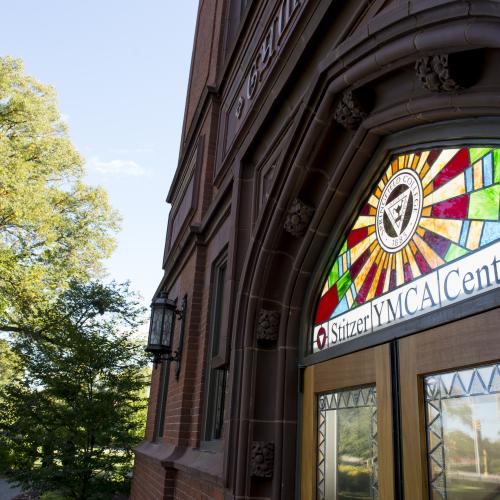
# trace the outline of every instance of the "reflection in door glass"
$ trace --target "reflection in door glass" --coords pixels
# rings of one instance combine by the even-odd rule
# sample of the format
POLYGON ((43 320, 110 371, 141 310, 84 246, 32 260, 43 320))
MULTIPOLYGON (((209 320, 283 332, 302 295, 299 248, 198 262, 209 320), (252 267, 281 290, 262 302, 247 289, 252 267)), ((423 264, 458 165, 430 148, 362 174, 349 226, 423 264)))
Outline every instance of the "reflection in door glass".
POLYGON ((317 494, 318 500, 353 500, 378 498, 377 463, 377 428, 376 395, 375 387, 364 387, 356 389, 341 391, 320 395, 318 399, 318 451, 317 494))
POLYGON ((500 365, 498 364, 425 377, 428 459, 431 499, 460 500, 487 500, 500 499, 500 365))

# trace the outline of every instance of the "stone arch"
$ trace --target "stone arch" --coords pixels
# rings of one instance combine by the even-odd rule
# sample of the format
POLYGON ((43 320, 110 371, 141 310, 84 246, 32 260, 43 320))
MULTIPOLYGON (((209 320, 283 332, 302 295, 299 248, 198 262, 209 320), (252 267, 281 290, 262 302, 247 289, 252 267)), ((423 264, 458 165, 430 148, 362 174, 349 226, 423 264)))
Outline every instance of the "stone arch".
MULTIPOLYGON (((443 7, 430 8, 420 19, 401 8, 394 15, 381 17, 370 34, 353 35, 327 55, 320 65, 302 101, 283 157, 277 168, 277 174, 265 210, 266 215, 260 219, 247 253, 235 307, 233 327, 233 350, 238 358, 232 365, 237 371, 232 375, 233 401, 238 400, 232 420, 229 441, 229 461, 236 457, 237 448, 252 449, 252 443, 272 443, 274 455, 271 477, 255 475, 254 458, 251 453, 232 468, 235 495, 293 498, 293 489, 285 476, 295 470, 296 438, 299 431, 298 417, 299 369, 300 352, 305 348, 303 331, 308 328, 309 311, 319 282, 323 279, 327 259, 332 249, 331 235, 341 233, 348 224, 347 198, 356 185, 359 190, 352 204, 358 204, 371 177, 367 167, 378 148, 381 157, 390 150, 390 143, 383 144, 384 139, 402 131, 414 129, 429 123, 457 122, 472 117, 500 117, 500 84, 487 70, 470 88, 461 88, 459 74, 456 88, 451 91, 424 87, 414 69, 420 58, 444 54, 460 55, 474 49, 488 61, 500 45, 500 18, 484 4, 475 5, 475 16, 483 9, 483 20, 472 22, 469 4, 454 2, 454 16, 443 7), (346 90, 371 93, 365 108, 366 115, 356 129, 348 131, 334 119, 346 90), (304 235, 298 238, 283 230, 288 209, 295 198, 314 207, 315 211, 304 235), (260 346, 256 338, 258 319, 262 310, 275 311, 279 317, 279 328, 276 341, 270 345, 260 346), (384 82, 395 90, 399 81, 404 91, 384 92, 384 82), (276 398, 270 399, 273 390, 276 398)), ((437 71, 433 79, 439 81, 447 79, 437 71)))

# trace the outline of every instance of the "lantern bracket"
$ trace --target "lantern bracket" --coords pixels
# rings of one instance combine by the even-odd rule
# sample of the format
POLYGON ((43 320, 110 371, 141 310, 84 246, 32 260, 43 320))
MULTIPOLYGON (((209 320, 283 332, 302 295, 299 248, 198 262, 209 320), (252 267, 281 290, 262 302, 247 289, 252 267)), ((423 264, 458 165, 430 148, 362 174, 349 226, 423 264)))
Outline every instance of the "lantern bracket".
POLYGON ((187 294, 182 298, 182 303, 180 309, 175 308, 174 315, 181 321, 179 339, 177 349, 173 353, 169 352, 154 352, 153 363, 156 370, 159 363, 166 362, 176 362, 176 380, 178 380, 180 375, 180 371, 185 331, 185 322, 187 307, 187 294))

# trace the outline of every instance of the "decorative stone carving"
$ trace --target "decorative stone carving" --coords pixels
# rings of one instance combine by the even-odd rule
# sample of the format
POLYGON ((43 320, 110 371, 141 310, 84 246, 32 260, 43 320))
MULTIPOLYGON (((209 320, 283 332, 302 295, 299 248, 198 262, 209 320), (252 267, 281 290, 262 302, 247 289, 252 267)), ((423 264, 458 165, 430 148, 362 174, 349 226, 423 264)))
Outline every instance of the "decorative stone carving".
POLYGON ((350 90, 347 90, 343 92, 340 100, 337 105, 334 115, 334 119, 345 128, 353 130, 358 128, 362 121, 366 118, 368 114, 359 97, 350 90))
POLYGON ((254 441, 251 447, 250 468, 252 477, 267 478, 272 478, 273 474, 274 458, 274 442, 254 441))
POLYGON ((257 340, 261 342, 274 342, 277 340, 279 331, 280 314, 279 311, 274 311, 270 310, 262 309, 259 314, 258 322, 257 327, 257 340))
POLYGON ((284 230, 296 237, 300 237, 305 233, 314 213, 314 208, 307 205, 297 198, 296 197, 287 213, 284 225, 284 230))
POLYGON ((484 64, 484 53, 481 49, 476 49, 448 54, 441 54, 419 58, 416 62, 415 67, 416 74, 424 88, 436 92, 456 92, 472 86, 478 81, 481 75, 484 64))
POLYGON ((244 108, 245 102, 245 98, 244 100, 243 96, 240 96, 237 102, 235 113, 236 118, 239 119, 240 119, 241 116, 244 108))
POLYGON ((440 54, 417 59, 415 67, 417 77, 425 88, 431 91, 440 92, 452 92, 462 90, 466 86, 460 73, 460 65, 455 63, 450 55, 446 54, 440 54))

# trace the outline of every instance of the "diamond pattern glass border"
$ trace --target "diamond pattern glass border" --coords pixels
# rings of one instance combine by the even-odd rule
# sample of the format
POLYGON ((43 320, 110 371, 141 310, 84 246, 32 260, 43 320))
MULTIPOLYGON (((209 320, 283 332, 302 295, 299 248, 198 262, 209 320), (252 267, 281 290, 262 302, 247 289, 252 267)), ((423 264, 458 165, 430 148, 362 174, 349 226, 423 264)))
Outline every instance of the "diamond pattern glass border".
POLYGON ((428 461, 429 482, 431 496, 447 500, 446 485, 446 459, 443 438, 442 401, 447 399, 500 393, 500 363, 457 371, 432 375, 425 377, 424 382, 426 409, 426 418, 428 461))
POLYGON ((317 500, 326 500, 325 494, 326 454, 326 412, 333 410, 368 407, 371 409, 371 446, 373 469, 371 481, 372 500, 378 500, 378 462, 377 439, 377 422, 376 389, 374 386, 338 391, 319 395, 318 400, 318 450, 317 473, 317 500))

